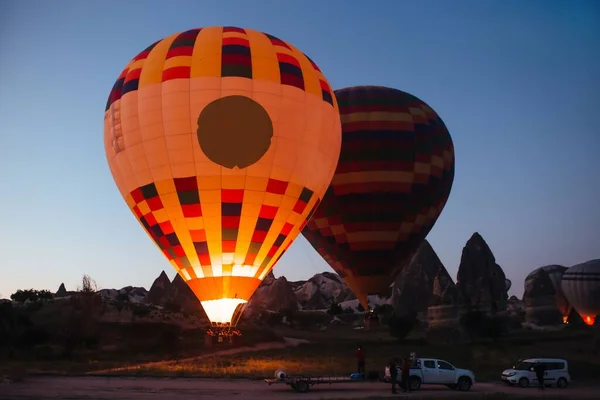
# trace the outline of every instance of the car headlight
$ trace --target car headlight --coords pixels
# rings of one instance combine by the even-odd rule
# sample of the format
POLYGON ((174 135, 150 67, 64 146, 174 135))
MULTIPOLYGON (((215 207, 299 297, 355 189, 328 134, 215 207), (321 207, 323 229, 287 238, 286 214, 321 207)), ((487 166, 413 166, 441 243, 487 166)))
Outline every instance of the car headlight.
POLYGON ((517 373, 515 372, 511 372, 506 376, 511 377, 513 376, 517 373))

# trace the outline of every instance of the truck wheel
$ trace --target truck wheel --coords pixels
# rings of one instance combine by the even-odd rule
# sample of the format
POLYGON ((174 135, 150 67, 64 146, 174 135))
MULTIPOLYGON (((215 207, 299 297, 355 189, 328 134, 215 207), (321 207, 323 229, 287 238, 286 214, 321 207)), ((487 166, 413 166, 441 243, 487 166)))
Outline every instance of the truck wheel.
POLYGON ((411 377, 409 382, 411 390, 411 391, 415 391, 420 389, 421 385, 421 381, 420 378, 416 377, 411 377))
POLYGON ((471 379, 470 379, 467 377, 461 377, 458 382, 457 386, 460 391, 468 391, 471 389, 472 383, 471 379))
POLYGON ((523 377, 519 379, 518 384, 521 388, 527 388, 529 385, 529 381, 528 379, 523 377))
POLYGON ((566 388, 568 384, 567 380, 564 378, 559 378, 557 382, 557 387, 560 388, 566 388))
POLYGON ((300 393, 305 393, 309 391, 309 384, 305 381, 304 381, 300 380, 302 381, 297 381, 295 384, 295 390, 300 393))

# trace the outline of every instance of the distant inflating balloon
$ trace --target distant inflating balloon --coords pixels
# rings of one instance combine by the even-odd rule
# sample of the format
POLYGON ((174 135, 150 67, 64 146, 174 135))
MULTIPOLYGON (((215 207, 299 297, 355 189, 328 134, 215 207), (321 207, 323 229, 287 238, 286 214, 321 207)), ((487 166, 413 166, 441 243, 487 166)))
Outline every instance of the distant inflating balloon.
POLYGON ((321 204, 302 233, 311 244, 344 280, 366 308, 368 294, 381 294, 386 291, 396 276, 407 263, 434 225, 448 199, 454 178, 454 149, 451 137, 444 123, 434 110, 415 96, 393 88, 370 86, 344 88, 335 92, 340 109, 342 125, 342 148, 340 158, 333 180, 321 204))
POLYGON ((585 323, 589 325, 593 325, 600 311, 600 259, 588 261, 584 263, 573 266, 567 269, 562 276, 562 289, 566 297, 575 310, 579 313, 585 323))
POLYGON ((563 292, 561 283, 562 277, 567 268, 560 265, 548 265, 539 268, 531 272, 526 278, 525 282, 531 279, 535 279, 537 271, 542 270, 547 274, 551 281, 555 290, 556 305, 562 316, 563 323, 568 323, 568 318, 572 308, 563 292))
POLYGON ((130 61, 113 86, 105 111, 104 128, 105 151, 114 180, 127 204, 145 230, 198 298, 211 322, 230 323, 236 310, 248 301, 260 283, 299 234, 327 189, 339 157, 341 142, 340 116, 336 100, 325 77, 314 62, 292 45, 266 33, 232 27, 207 27, 174 34, 151 45, 130 61))

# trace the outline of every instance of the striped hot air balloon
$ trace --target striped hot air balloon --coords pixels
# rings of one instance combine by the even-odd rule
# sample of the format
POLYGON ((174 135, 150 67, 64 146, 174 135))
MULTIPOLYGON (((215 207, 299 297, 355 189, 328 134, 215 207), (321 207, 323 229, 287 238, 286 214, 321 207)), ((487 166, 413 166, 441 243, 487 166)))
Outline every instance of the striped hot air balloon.
POLYGON ((600 259, 595 259, 571 267, 566 270, 562 276, 561 286, 564 293, 569 302, 582 318, 585 323, 589 325, 593 325, 598 314, 600 314, 600 259))
POLYGON ((432 108, 415 96, 393 88, 369 86, 342 89, 335 92, 340 110, 342 125, 342 148, 340 158, 333 180, 320 205, 302 233, 311 244, 343 279, 367 310, 367 295, 384 293, 432 228, 448 199, 454 177, 454 149, 451 137, 444 123, 432 108))
POLYGON ((149 46, 130 61, 115 82, 106 105, 104 121, 104 145, 111 172, 119 191, 139 223, 198 298, 213 324, 231 325, 263 279, 298 235, 329 185, 339 157, 341 138, 340 118, 336 100, 324 75, 313 61, 292 45, 266 33, 235 27, 206 27, 176 33, 149 46))

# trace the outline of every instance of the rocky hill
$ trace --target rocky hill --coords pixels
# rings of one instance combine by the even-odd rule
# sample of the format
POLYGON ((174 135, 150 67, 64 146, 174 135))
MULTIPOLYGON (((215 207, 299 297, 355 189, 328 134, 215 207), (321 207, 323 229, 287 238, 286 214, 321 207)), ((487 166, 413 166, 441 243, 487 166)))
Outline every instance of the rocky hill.
MULTIPOLYGON (((424 241, 409 264, 390 285, 390 291, 382 296, 369 296, 369 302, 372 307, 385 304, 391 304, 398 315, 414 314, 426 316, 428 308, 434 306, 463 305, 489 310, 505 310, 507 306, 507 292, 506 279, 501 267, 496 262, 493 254, 481 235, 475 233, 464 247, 456 284, 428 241, 424 241)), ((283 276, 276 279, 272 271, 263 281, 248 304, 245 314, 253 315, 268 311, 326 310, 334 303, 340 305, 346 312, 360 312, 360 307, 357 299, 337 274, 333 272, 325 272, 317 274, 305 281, 289 281, 283 276)), ((180 276, 176 275, 172 282, 164 271, 155 280, 149 290, 141 287, 126 287, 119 289, 103 289, 99 291, 103 298, 112 301, 124 301, 131 304, 147 304, 174 311, 190 311, 201 310, 201 305, 180 276)), ((61 284, 55 297, 68 297, 71 293, 61 284)))

